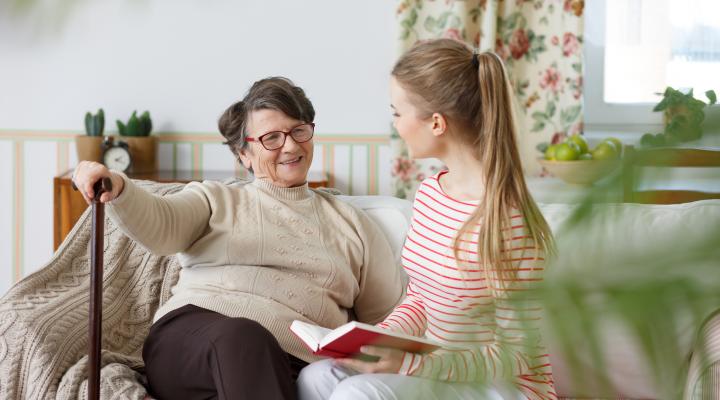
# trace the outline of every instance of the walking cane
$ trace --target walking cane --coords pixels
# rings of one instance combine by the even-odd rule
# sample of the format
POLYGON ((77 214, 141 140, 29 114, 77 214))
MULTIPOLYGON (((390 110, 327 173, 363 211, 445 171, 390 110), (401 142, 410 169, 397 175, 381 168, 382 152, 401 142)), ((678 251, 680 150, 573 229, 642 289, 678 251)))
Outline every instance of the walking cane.
MULTIPOLYGON (((100 202, 100 198, 103 193, 112 191, 111 178, 106 177, 95 183, 93 187, 94 194, 91 205, 92 211, 91 260, 89 316, 89 349, 88 400, 98 400, 100 395, 100 371, 102 308, 104 231, 104 204, 100 202)), ((78 190, 73 181, 73 189, 78 190)))

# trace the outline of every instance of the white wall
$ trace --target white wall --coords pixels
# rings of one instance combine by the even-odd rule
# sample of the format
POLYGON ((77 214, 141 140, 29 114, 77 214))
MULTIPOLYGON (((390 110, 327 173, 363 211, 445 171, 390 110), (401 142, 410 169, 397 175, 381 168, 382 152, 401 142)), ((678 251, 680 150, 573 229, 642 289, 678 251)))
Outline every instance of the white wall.
MULTIPOLYGON (((38 27, 38 15, 14 15, 4 12, 0 22, 0 129, 81 130, 84 111, 104 107, 109 128, 115 129, 115 118, 126 119, 134 109, 150 110, 158 131, 200 132, 215 131, 218 115, 230 104, 241 97, 254 80, 273 75, 285 75, 306 89, 317 110, 318 133, 385 133, 389 122, 388 73, 394 58, 395 31, 394 14, 395 2, 386 0, 368 0, 361 2, 346 0, 272 0, 254 1, 222 0, 76 0, 66 16, 55 14, 61 26, 56 29, 51 24, 38 27)), ((46 14, 48 9, 38 8, 36 14, 46 14)))
POLYGON ((72 138, 83 131, 84 112, 104 107, 107 131, 116 131, 115 119, 126 120, 134 109, 151 111, 156 132, 162 132, 159 156, 162 169, 233 170, 234 161, 227 149, 220 145, 215 121, 226 107, 242 97, 254 80, 275 75, 287 76, 304 88, 315 106, 318 136, 314 167, 328 174, 331 183, 353 194, 390 194, 388 133, 390 122, 388 75, 395 56, 395 1, 371 0, 360 2, 345 0, 72 0, 23 0, 35 4, 28 12, 10 13, 7 2, 0 1, 0 178, 0 237, 0 296, 16 281, 41 267, 52 256, 52 178, 77 164, 72 138))

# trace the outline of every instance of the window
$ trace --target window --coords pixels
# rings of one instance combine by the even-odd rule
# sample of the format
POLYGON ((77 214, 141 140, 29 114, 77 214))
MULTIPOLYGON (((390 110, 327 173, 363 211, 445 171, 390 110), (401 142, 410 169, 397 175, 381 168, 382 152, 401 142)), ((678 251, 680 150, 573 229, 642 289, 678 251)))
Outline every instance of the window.
POLYGON ((663 92, 667 85, 686 90, 692 88, 696 96, 705 101, 704 92, 709 89, 720 90, 720 0, 588 0, 585 18, 586 29, 585 33, 586 79, 585 94, 586 122, 588 127, 613 125, 636 126, 636 130, 647 130, 642 125, 660 124, 660 115, 650 110, 661 99, 656 93, 663 92))

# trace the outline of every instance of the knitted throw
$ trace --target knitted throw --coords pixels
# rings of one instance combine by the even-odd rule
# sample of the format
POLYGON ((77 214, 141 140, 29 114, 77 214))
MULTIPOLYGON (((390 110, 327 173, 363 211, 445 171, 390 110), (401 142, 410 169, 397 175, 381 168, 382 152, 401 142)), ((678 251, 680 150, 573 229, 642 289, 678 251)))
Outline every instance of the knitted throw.
MULTIPOLYGON (((64 399, 87 398, 88 320, 90 271, 89 247, 91 238, 91 212, 88 208, 50 261, 42 269, 18 282, 0 300, 0 399, 64 399)), ((165 257, 155 256, 128 238, 106 217, 104 241, 103 318, 102 340, 101 399, 143 399, 146 394, 141 375, 143 365, 141 351, 155 312, 170 297, 170 288, 177 282, 180 265, 174 256, 165 257)), ((160 184, 146 181, 136 183, 147 191, 163 195, 182 190, 183 184, 160 184)))

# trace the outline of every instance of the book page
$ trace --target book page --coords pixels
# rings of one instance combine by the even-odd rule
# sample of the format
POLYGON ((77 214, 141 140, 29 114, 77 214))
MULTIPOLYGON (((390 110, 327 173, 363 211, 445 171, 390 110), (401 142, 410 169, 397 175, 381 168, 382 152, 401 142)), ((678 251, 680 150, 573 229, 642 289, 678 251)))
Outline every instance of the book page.
POLYGON ((326 328, 301 321, 295 320, 291 325, 290 329, 314 351, 318 349, 318 345, 327 334, 331 332, 331 330, 326 328))

